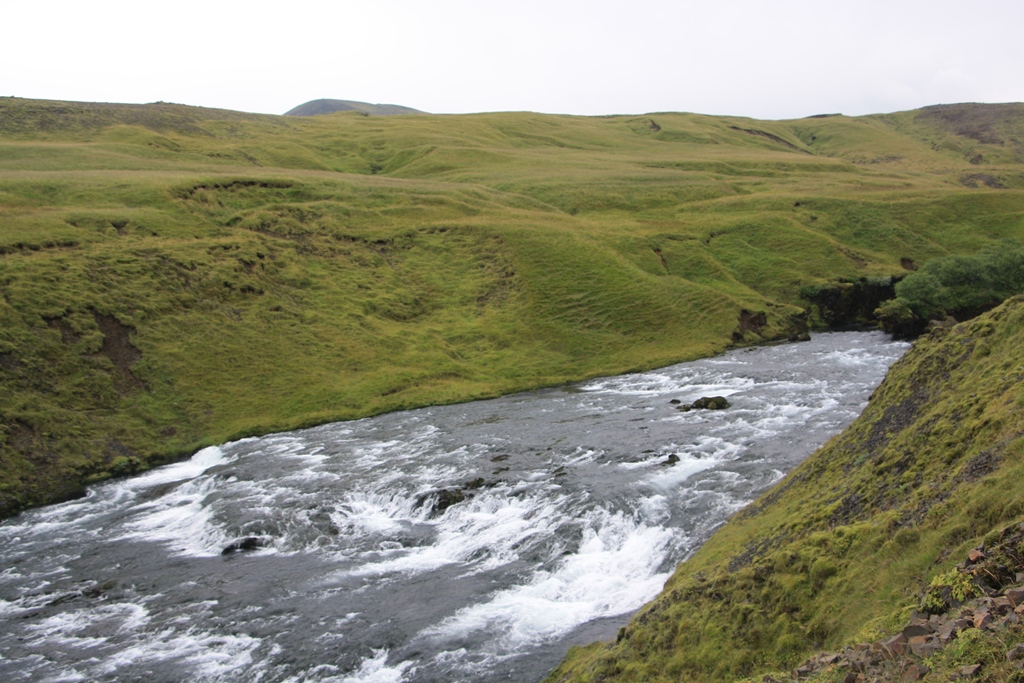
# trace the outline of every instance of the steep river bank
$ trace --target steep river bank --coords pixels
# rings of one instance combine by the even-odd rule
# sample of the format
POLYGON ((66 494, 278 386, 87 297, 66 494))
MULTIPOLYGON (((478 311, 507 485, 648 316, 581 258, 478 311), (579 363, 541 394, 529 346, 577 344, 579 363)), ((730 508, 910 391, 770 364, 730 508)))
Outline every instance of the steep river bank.
POLYGON ((93 488, 86 499, 26 512, 0 525, 0 678, 13 681, 218 680, 387 682, 537 680, 561 659, 570 644, 611 637, 629 615, 657 593, 671 570, 725 520, 854 418, 887 369, 908 347, 876 332, 817 334, 810 342, 748 349, 670 368, 462 405, 428 408, 231 443, 202 451, 186 462, 93 488), (687 403, 705 395, 729 396, 728 410, 679 412, 671 400, 687 403))

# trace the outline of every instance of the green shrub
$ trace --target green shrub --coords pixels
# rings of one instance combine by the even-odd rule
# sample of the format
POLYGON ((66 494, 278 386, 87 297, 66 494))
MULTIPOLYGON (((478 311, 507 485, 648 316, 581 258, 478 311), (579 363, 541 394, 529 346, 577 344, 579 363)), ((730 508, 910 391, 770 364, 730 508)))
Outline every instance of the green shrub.
POLYGON ((952 604, 952 600, 962 604, 970 598, 982 594, 970 575, 960 571, 955 567, 944 573, 937 575, 931 580, 929 588, 922 600, 922 607, 927 611, 933 613, 940 613, 946 611, 952 604))
POLYGON ((896 297, 885 302, 874 311, 883 329, 899 336, 911 336, 923 330, 928 321, 941 319, 951 316, 960 321, 968 319, 994 307, 1010 296, 1024 292, 1024 246, 1009 242, 995 247, 991 247, 973 255, 952 255, 928 261, 921 269, 907 276, 895 286, 896 297))
POLYGON ((898 297, 885 302, 875 310, 875 316, 886 331, 901 337, 913 336, 919 333, 922 326, 922 319, 915 315, 910 302, 906 298, 898 297))

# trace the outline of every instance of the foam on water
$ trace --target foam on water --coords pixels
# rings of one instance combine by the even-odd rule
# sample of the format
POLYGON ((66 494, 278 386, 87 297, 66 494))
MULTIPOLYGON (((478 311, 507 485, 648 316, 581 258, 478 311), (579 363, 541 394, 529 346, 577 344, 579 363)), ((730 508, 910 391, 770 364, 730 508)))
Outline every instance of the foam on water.
POLYGON ((259 640, 246 636, 215 634, 197 629, 190 629, 184 632, 165 631, 158 634, 160 638, 134 644, 120 651, 97 669, 102 674, 116 674, 119 670, 151 662, 181 662, 192 680, 220 680, 249 668, 253 661, 252 652, 260 644, 259 640))
POLYGON ((358 671, 352 674, 342 676, 319 679, 327 683, 400 683, 403 679, 405 673, 410 667, 410 663, 406 662, 395 666, 387 666, 387 660, 389 651, 383 648, 374 651, 374 657, 363 660, 358 671))
POLYGON ((166 542, 174 554, 197 556, 216 555, 231 540, 212 521, 212 509, 204 503, 206 496, 216 489, 217 481, 212 478, 201 478, 183 484, 154 501, 143 503, 132 507, 133 519, 125 524, 125 533, 121 534, 120 539, 141 539, 166 542))
POLYGON ((199 450, 188 460, 158 468, 134 478, 124 480, 118 483, 134 489, 146 488, 158 485, 191 479, 199 476, 212 467, 225 464, 228 459, 221 447, 213 446, 199 450))
POLYGON ((370 536, 387 535, 404 531, 407 523, 422 521, 422 513, 418 512, 413 501, 406 496, 382 493, 372 494, 354 492, 347 495, 332 516, 342 533, 354 535, 370 536))
POLYGON ((635 522, 620 512, 612 514, 602 512, 592 514, 578 550, 564 559, 555 570, 537 572, 529 583, 502 591, 487 602, 466 608, 437 628, 439 635, 462 635, 475 630, 500 630, 504 646, 511 648, 566 633, 580 624, 596 618, 626 613, 637 609, 662 587, 668 575, 656 571, 672 535, 672 531, 635 522))
POLYGON ((692 400, 708 394, 728 396, 753 386, 755 381, 748 377, 738 377, 731 373, 717 373, 712 375, 691 373, 683 373, 679 375, 655 373, 641 373, 641 374, 602 379, 585 384, 581 388, 585 392, 612 394, 624 396, 653 396, 670 395, 677 396, 685 401, 692 400))
POLYGON ((871 363, 874 359, 869 350, 865 349, 847 349, 843 350, 836 350, 821 354, 821 361, 828 363, 837 363, 848 366, 863 366, 871 363))
POLYGON ((339 673, 339 667, 331 665, 320 665, 303 672, 302 676, 285 678, 283 683, 306 683, 310 681, 315 681, 319 683, 400 683, 405 680, 404 675, 410 671, 411 663, 407 662, 392 666, 387 665, 389 653, 388 648, 373 649, 373 655, 362 660, 357 670, 349 673, 339 673))
POLYGON ((201 475, 207 469, 226 462, 223 451, 217 447, 209 447, 199 451, 189 460, 155 469, 136 477, 108 482, 90 490, 85 498, 29 511, 0 525, 0 542, 26 541, 30 538, 75 537, 97 537, 109 533, 105 521, 112 511, 129 506, 139 498, 140 493, 157 486, 191 479, 201 475))
POLYGON ((549 536, 563 519, 564 497, 556 495, 509 498, 507 488, 502 491, 484 493, 463 504, 450 507, 433 523, 437 534, 429 545, 407 548, 398 556, 367 563, 349 571, 351 575, 361 576, 394 573, 416 574, 455 564, 467 564, 472 572, 485 571, 513 561, 519 556, 516 550, 533 538, 549 536))
POLYGON ((697 473, 710 469, 721 462, 722 451, 720 449, 717 454, 706 457, 681 457, 680 461, 669 467, 660 467, 658 471, 645 478, 645 482, 664 492, 671 491, 697 473))

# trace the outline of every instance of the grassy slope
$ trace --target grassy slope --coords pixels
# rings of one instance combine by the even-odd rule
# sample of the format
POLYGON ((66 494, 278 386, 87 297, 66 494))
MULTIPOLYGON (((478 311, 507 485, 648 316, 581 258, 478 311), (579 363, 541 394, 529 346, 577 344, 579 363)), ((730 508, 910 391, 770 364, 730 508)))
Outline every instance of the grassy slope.
POLYGON ((264 116, 170 105, 109 105, 0 99, 0 512, 76 494, 84 482, 138 470, 228 438, 431 403, 457 401, 714 354, 733 342, 741 309, 767 312, 769 325, 759 334, 745 332, 743 342, 783 337, 800 321, 799 286, 823 279, 898 274, 902 257, 921 261, 1021 234, 1024 205, 1019 160, 1006 152, 1023 116, 1007 111, 989 122, 990 136, 957 148, 947 120, 914 114, 774 122, 683 114, 598 118, 517 114, 375 117, 347 114, 310 118, 264 116), (963 179, 981 168, 1007 190, 963 179))
POLYGON ((356 101, 329 99, 316 99, 297 106, 285 113, 286 116, 314 116, 330 114, 341 111, 357 111, 369 115, 380 116, 414 114, 423 114, 424 112, 400 105, 382 104, 373 104, 356 101))
POLYGON ((860 418, 753 505, 737 514, 670 578, 662 594, 635 617, 616 643, 576 649, 550 681, 641 681, 734 680, 789 668, 814 652, 872 639, 902 628, 930 579, 963 559, 967 551, 1024 514, 1024 373, 1024 297, 1017 297, 985 316, 921 339, 892 369, 860 418))

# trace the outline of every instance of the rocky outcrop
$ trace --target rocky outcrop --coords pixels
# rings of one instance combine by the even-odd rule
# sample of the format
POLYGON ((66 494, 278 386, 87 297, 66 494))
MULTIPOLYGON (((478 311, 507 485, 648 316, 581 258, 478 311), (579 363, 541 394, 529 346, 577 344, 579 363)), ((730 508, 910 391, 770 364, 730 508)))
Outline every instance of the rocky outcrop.
POLYGON ((482 478, 476 478, 462 485, 428 492, 419 496, 416 502, 417 507, 429 507, 429 517, 435 517, 444 513, 449 507, 472 499, 474 495, 472 492, 483 487, 496 485, 493 483, 489 484, 482 478))
POLYGON ((738 322, 739 322, 738 331, 741 336, 743 332, 751 331, 757 334, 761 334, 762 330, 767 324, 767 314, 763 311, 755 312, 744 309, 740 311, 738 322))
POLYGON ((876 325, 875 310, 884 302, 895 297, 895 285, 899 278, 888 277, 886 278, 861 278, 857 280, 846 280, 806 287, 801 290, 801 296, 813 306, 819 320, 828 327, 840 327, 858 325, 876 325))
MULTIPOLYGON (((937 577, 921 598, 921 609, 913 613, 909 621, 901 631, 870 643, 858 643, 839 652, 822 652, 807 660, 791 672, 794 679, 816 679, 822 676, 848 683, 875 681, 917 681, 932 673, 927 661, 971 629, 1010 634, 1009 640, 1020 639, 1024 608, 1024 523, 1004 529, 997 544, 991 548, 978 547, 970 550, 966 559, 950 571, 937 577)), ((1005 660, 1015 669, 1024 671, 1024 643, 1006 647, 1005 660)), ((980 661, 957 667, 950 677, 968 679, 978 674, 983 666, 980 661)), ((765 683, 779 680, 771 676, 764 676, 765 683)))
MULTIPOLYGON (((916 613, 900 633, 869 643, 860 643, 837 653, 823 652, 809 659, 792 671, 792 677, 797 680, 813 678, 817 674, 827 674, 830 680, 842 680, 846 683, 857 683, 873 681, 914 681, 922 679, 932 671, 925 660, 934 656, 967 631, 974 629, 993 631, 1019 630, 1024 610, 1024 604, 1014 609, 1007 597, 987 598, 974 599, 956 612, 943 615, 930 615, 916 613)), ((1018 669, 1024 670, 1024 646, 1017 645, 1007 649, 1006 659, 1018 669)), ((981 669, 982 663, 973 663, 959 668, 955 673, 964 678, 970 678, 981 669)), ((765 676, 765 682, 780 680, 771 676, 765 676)))
POLYGON ((808 321, 806 312, 776 316, 774 325, 769 325, 769 317, 767 312, 741 309, 738 316, 737 327, 731 336, 732 342, 736 344, 753 341, 761 341, 779 339, 779 332, 783 333, 788 341, 806 341, 810 339, 808 321))
POLYGON ((690 404, 679 405, 677 408, 680 412, 687 412, 691 410, 722 410, 731 406, 726 398, 721 396, 714 396, 712 397, 702 397, 690 404))
POLYGON ((228 545, 222 550, 221 554, 225 556, 234 554, 238 552, 247 552, 268 546, 268 540, 264 538, 251 536, 236 541, 228 545))

